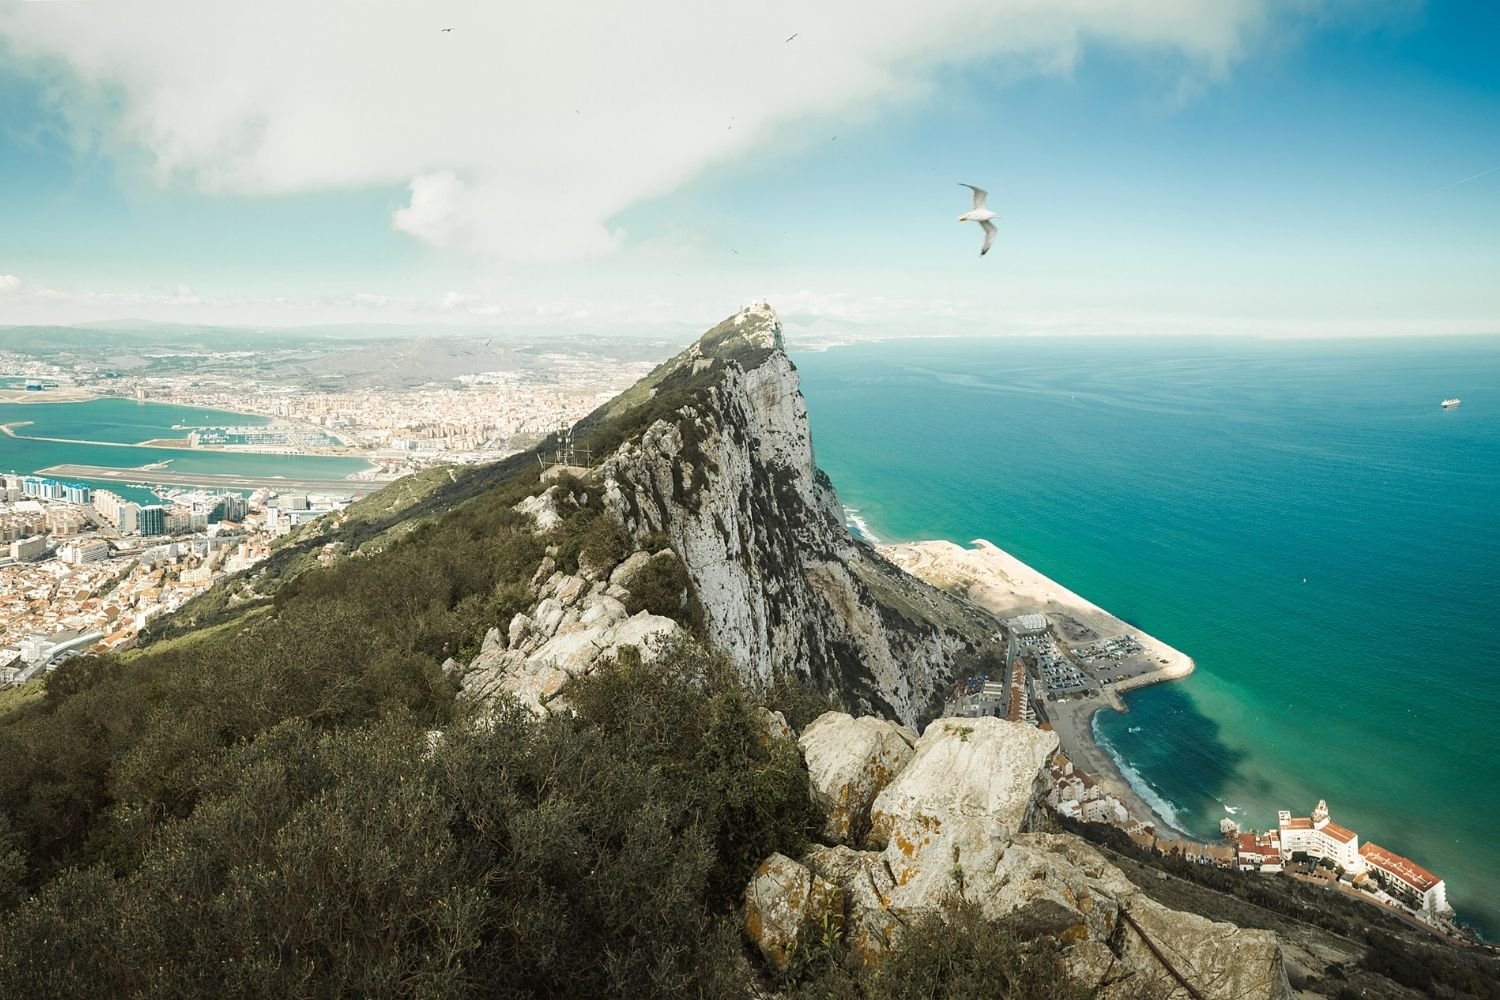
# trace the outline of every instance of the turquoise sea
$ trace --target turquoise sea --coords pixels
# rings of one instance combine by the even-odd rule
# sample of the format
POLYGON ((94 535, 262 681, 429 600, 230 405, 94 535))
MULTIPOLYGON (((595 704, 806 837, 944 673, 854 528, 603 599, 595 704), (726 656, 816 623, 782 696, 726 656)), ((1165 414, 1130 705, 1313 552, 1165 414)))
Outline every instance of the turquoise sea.
MULTIPOLYGON (((265 418, 223 411, 115 398, 103 398, 84 402, 54 403, 0 403, 0 424, 31 423, 13 428, 18 435, 96 442, 87 444, 29 440, 0 435, 0 472, 30 473, 60 463, 132 468, 168 459, 172 472, 339 478, 370 467, 358 459, 119 447, 148 440, 184 438, 188 433, 173 426, 247 426, 268 423, 265 418)), ((107 482, 97 484, 143 502, 150 502, 150 493, 107 482)))
POLYGON ((1100 713, 1097 729, 1136 782, 1187 830, 1210 839, 1228 814, 1248 829, 1272 827, 1279 807, 1304 816, 1324 797, 1335 820, 1445 876, 1453 906, 1488 937, 1500 935, 1500 630, 1500 339, 1287 341, 1224 339, 994 339, 894 341, 794 354, 810 409, 817 460, 870 531, 883 540, 988 538, 1068 587, 1196 658, 1193 676, 1127 695, 1130 714, 1100 713), (1438 403, 1453 395, 1464 403, 1447 412, 1438 403))

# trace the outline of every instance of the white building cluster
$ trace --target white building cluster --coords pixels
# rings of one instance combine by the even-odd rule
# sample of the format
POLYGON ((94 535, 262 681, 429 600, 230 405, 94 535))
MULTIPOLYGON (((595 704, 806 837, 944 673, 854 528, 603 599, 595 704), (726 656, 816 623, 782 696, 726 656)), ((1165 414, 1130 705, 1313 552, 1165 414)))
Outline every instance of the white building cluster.
POLYGON ((1102 823, 1125 827, 1129 825, 1131 817, 1125 805, 1098 785, 1084 773, 1076 769, 1070 759, 1060 751, 1054 754, 1050 767, 1052 786, 1047 799, 1049 805, 1060 815, 1085 822, 1102 823))
POLYGON ((1337 866, 1355 886, 1368 887, 1422 916, 1443 917, 1451 914, 1443 880, 1415 863, 1373 843, 1362 844, 1355 832, 1332 821, 1325 801, 1320 801, 1309 817, 1293 817, 1289 810, 1278 811, 1278 829, 1264 833, 1242 833, 1236 838, 1238 865, 1241 869, 1265 872, 1279 871, 1297 855, 1327 861, 1337 866))
MULTIPOLYGON (((24 476, 10 473, 0 477, 0 543, 12 543, 40 536, 68 537, 84 531, 88 525, 87 515, 75 505, 89 503, 90 490, 86 485, 66 484, 33 476, 24 476)), ((11 558, 36 558, 38 550, 33 546, 24 546, 32 555, 17 556, 13 553, 11 558)))
POLYGON ((103 490, 88 497, 94 513, 62 502, 23 500, 18 504, 54 505, 79 517, 86 530, 51 539, 38 532, 9 542, 10 561, 0 559, 0 685, 27 681, 72 656, 130 648, 149 620, 177 609, 225 575, 248 568, 270 555, 270 540, 305 522, 346 506, 350 499, 260 491, 252 497, 196 491, 166 491, 164 503, 139 505, 103 490), (111 526, 96 533, 93 527, 102 521, 111 526), (171 536, 177 537, 132 538, 127 535, 171 536))
MULTIPOLYGON (((372 388, 332 392, 298 392, 279 385, 255 385, 249 390, 207 390, 195 379, 192 385, 173 383, 153 387, 151 395, 181 403, 269 416, 280 423, 260 431, 289 436, 299 444, 290 450, 302 453, 328 450, 337 439, 377 460, 383 455, 426 461, 480 461, 512 454, 565 424, 571 425, 639 380, 655 366, 652 362, 622 361, 599 356, 548 355, 546 369, 470 373, 415 389, 372 388)), ((282 447, 247 445, 250 450, 289 450, 282 447)))

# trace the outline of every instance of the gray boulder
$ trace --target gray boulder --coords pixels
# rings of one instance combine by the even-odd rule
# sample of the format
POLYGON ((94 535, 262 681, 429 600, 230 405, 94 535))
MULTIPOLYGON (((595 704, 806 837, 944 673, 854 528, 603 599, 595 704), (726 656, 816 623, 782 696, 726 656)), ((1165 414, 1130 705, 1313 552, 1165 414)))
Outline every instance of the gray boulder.
POLYGON ((811 796, 825 818, 821 836, 830 843, 851 843, 865 834, 870 825, 870 809, 875 800, 912 758, 917 737, 910 729, 872 716, 856 718, 841 712, 827 712, 807 726, 798 741, 808 768, 811 796))

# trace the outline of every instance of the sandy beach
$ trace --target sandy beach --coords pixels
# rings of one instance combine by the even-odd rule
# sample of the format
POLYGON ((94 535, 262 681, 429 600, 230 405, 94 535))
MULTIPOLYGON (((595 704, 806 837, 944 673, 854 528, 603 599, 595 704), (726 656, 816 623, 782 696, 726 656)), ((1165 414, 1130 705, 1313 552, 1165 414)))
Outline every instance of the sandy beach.
POLYGON ((1191 673, 1195 665, 1190 657, 1118 618, 982 538, 968 548, 943 540, 880 546, 880 553, 897 565, 933 585, 962 595, 1002 620, 1028 613, 1045 613, 1061 645, 1081 645, 1120 636, 1134 635, 1143 650, 1121 662, 1141 673, 1105 687, 1104 694, 1094 697, 1071 696, 1060 702, 1044 701, 1041 707, 1059 737, 1062 748, 1076 766, 1124 803, 1134 817, 1154 825, 1160 835, 1186 837, 1147 803, 1127 781, 1114 760, 1093 738, 1091 719, 1099 709, 1126 710, 1116 693, 1150 684, 1181 678, 1191 673))
POLYGON ((1091 720, 1097 711, 1115 709, 1111 701, 1104 698, 1071 698, 1064 702, 1046 704, 1047 717, 1059 737, 1061 747, 1077 768, 1088 774, 1098 785, 1124 803, 1133 817, 1153 825, 1162 840, 1195 839, 1172 824, 1147 802, 1129 783, 1110 754, 1096 743, 1092 735, 1091 720))

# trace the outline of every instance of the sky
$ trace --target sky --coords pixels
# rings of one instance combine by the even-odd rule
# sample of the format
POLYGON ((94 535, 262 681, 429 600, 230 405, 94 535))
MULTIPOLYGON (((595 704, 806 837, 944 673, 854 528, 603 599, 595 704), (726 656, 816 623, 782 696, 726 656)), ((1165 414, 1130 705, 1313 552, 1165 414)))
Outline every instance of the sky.
POLYGON ((0 0, 0 325, 122 319, 269 326, 351 323, 630 333, 706 327, 750 300, 767 298, 799 336, 1182 333, 1287 336, 1500 333, 1500 5, 1483 0, 867 0, 498 4, 481 0, 264 0, 260 3, 0 0), (970 198, 959 182, 987 187, 1001 233, 982 259, 978 226, 956 222, 970 198))

